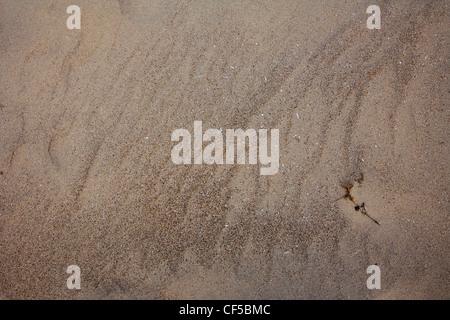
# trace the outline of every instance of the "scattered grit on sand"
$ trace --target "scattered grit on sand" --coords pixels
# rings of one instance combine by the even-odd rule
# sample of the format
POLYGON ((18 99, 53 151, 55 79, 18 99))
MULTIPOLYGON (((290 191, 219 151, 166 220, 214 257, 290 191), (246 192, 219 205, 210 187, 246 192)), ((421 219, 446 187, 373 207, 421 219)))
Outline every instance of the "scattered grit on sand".
POLYGON ((448 1, 376 1, 381 8, 382 30, 366 29, 367 7, 375 1, 356 0, 300 1, 130 1, 30 1, 0 0, 0 299, 88 299, 105 298, 168 299, 219 298, 278 299, 330 298, 343 299, 449 298, 448 174, 449 170, 448 1), (280 132, 280 171, 274 176, 259 176, 259 165, 174 165, 170 159, 172 131, 178 128, 192 129, 194 120, 203 120, 203 128, 278 128, 280 132), (67 30, 67 7, 76 3, 82 9, 82 30, 67 30), (67 266, 74 264, 81 266, 82 290, 67 290, 67 266), (367 266, 377 264, 381 269, 381 290, 367 290, 367 266), (353 208, 364 201, 366 210, 380 225, 353 208))

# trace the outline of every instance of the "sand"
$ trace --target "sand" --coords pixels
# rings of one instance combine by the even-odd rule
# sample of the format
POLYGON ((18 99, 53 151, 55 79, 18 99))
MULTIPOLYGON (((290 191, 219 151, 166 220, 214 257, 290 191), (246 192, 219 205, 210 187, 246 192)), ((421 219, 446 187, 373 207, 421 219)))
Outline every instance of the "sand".
POLYGON ((367 7, 374 1, 162 1, 125 0, 121 1, 26 1, 0 0, 0 299, 448 299, 449 253, 448 216, 449 154, 448 1, 376 1, 381 8, 382 22, 381 30, 366 29, 367 7), (276 175, 260 176, 259 165, 174 165, 171 160, 171 132, 180 127, 192 131, 194 121, 201 120, 204 128, 280 129, 280 170, 276 175), (68 30, 66 8, 74 3, 81 7, 81 30, 68 30), (377 264, 381 271, 381 290, 366 288, 366 267, 377 264), (81 290, 69 290, 66 285, 68 265, 81 267, 81 290), (379 225, 354 207, 363 203, 366 211, 379 225))

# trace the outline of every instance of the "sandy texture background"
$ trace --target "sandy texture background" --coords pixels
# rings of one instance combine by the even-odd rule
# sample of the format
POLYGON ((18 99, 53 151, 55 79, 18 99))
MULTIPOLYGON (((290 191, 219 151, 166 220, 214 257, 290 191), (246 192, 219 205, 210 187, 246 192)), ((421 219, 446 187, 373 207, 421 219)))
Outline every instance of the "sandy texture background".
POLYGON ((449 160, 448 1, 344 1, 340 0, 270 1, 152 1, 134 0, 112 1, 0 0, 0 297, 4 299, 87 299, 100 298, 179 299, 183 298, 316 299, 448 298, 449 260, 448 211, 449 160), (203 120, 203 128, 280 128, 280 172, 273 176, 259 176, 259 165, 174 165, 170 158, 172 130, 184 127, 192 132, 194 120, 203 120), (82 7, 81 30, 66 29, 66 8, 74 3, 82 7), (377 263, 381 268, 382 290, 366 289, 366 268, 377 263), (74 263, 82 268, 82 290, 68 290, 66 268, 74 263), (366 29, 366 8, 378 3, 382 16, 382 30, 366 29), (350 193, 356 204, 364 202, 368 212, 380 225, 354 209, 355 204, 343 195, 351 184, 350 193))

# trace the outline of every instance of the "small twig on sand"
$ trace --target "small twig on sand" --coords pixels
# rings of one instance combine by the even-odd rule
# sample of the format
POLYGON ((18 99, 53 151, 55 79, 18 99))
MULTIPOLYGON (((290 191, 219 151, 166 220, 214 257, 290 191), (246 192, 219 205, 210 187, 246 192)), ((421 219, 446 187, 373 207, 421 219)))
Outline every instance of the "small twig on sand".
POLYGON ((361 206, 355 206, 355 210, 358 211, 359 211, 368 217, 374 222, 379 225, 380 225, 380 223, 369 215, 366 210, 365 205, 365 203, 362 203, 361 206))

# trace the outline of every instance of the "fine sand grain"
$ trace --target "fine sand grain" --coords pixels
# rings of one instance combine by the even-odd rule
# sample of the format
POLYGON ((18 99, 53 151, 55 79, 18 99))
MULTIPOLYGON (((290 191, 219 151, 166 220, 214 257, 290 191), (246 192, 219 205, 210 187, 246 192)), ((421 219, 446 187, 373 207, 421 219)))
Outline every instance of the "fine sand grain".
POLYGON ((373 1, 313 0, 291 1, 226 1, 124 0, 114 1, 0 0, 0 299, 92 299, 96 298, 177 299, 280 299, 400 299, 448 298, 449 260, 448 211, 449 160, 448 1, 376 1, 382 12, 381 30, 366 29, 367 8, 373 1), (192 131, 195 119, 203 121, 203 128, 278 128, 280 132, 280 169, 277 175, 260 176, 260 165, 174 165, 171 160, 171 132, 181 127, 192 131), (81 30, 68 30, 66 8, 74 3, 82 7, 81 30), (81 290, 67 290, 67 266, 79 265, 82 273, 81 290), (381 290, 368 290, 366 268, 377 263, 381 270, 381 290), (365 210, 379 225, 354 207, 363 203, 365 210))

